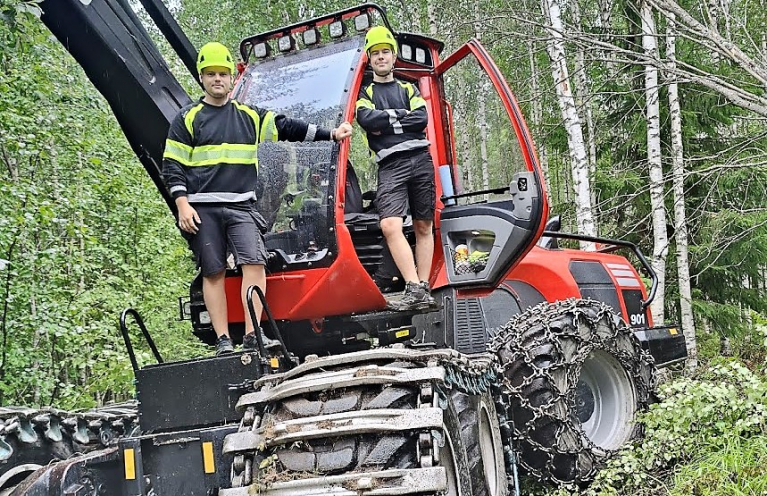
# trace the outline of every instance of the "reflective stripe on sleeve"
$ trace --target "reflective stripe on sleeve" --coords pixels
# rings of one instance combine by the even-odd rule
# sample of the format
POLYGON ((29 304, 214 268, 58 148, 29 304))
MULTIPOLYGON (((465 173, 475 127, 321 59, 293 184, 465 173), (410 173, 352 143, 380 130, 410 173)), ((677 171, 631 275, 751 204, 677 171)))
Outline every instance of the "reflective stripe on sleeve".
POLYGON ((317 126, 313 124, 309 124, 307 128, 307 131, 303 141, 306 142, 314 141, 315 139, 316 134, 317 130, 317 126))
POLYGON ((275 114, 274 112, 269 111, 264 118, 259 132, 259 143, 268 142, 274 142, 278 141, 278 131, 276 127, 275 114))
POLYGON ((426 106, 426 102, 425 101, 422 97, 418 96, 411 98, 410 103, 411 111, 426 106))
POLYGON ((171 139, 167 139, 165 145, 163 156, 163 158, 173 159, 183 165, 190 165, 193 149, 192 147, 171 139))
POLYGON ((193 123, 194 119, 197 113, 203 108, 203 104, 199 102, 199 104, 193 107, 189 110, 184 118, 185 126, 190 136, 194 138, 193 123))
POLYGON ((372 101, 362 98, 357 100, 356 105, 356 109, 365 108, 371 109, 375 110, 375 106, 372 101))

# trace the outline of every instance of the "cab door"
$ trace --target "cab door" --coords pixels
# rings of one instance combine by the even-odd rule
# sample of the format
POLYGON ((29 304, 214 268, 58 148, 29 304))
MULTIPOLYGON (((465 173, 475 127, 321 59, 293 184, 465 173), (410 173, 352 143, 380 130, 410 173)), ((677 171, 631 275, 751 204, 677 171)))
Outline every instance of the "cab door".
POLYGON ((516 264, 535 244, 543 232, 548 210, 544 180, 529 131, 516 100, 498 68, 482 45, 476 40, 471 40, 438 64, 433 70, 439 82, 445 123, 442 127, 446 143, 453 143, 447 154, 447 166, 440 167, 440 178, 443 194, 437 234, 444 254, 446 282, 450 285, 465 287, 495 287, 516 264))

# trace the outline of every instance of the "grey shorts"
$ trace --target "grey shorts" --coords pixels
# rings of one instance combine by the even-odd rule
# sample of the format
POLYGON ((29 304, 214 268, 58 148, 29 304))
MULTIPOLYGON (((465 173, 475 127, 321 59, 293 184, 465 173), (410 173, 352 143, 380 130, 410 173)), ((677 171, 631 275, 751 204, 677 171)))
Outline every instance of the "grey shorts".
POLYGON ((410 214, 414 220, 433 220, 436 200, 435 181, 435 173, 432 160, 428 150, 404 156, 395 156, 378 169, 378 187, 376 195, 376 207, 381 219, 392 217, 405 217, 408 213, 408 205, 410 209, 410 214))
POLYGON ((199 231, 193 235, 187 235, 190 247, 195 255, 198 266, 201 270, 203 276, 210 276, 225 270, 227 265, 226 261, 227 253, 232 253, 236 266, 245 265, 265 265, 267 257, 262 230, 264 223, 263 219, 253 206, 235 207, 217 205, 193 204, 202 222, 198 225, 199 231))

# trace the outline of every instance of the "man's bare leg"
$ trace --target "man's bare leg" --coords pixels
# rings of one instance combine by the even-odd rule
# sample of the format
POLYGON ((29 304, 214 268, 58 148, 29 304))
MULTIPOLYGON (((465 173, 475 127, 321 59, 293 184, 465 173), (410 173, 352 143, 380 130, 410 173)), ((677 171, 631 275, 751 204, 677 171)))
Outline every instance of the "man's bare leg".
MULTIPOLYGON (((241 297, 245 318, 245 334, 253 333, 255 328, 250 316, 247 304, 247 291, 250 286, 255 285, 263 291, 264 295, 266 294, 266 278, 264 265, 249 265, 241 265, 242 273, 241 297)), ((263 306, 260 299, 254 290, 253 299, 253 303, 256 319, 256 325, 260 324, 260 322, 263 306)))
MULTIPOLYGON (((253 294, 253 303, 256 319, 255 327, 251 319, 247 304, 247 291, 250 286, 254 285, 261 289, 266 297, 266 277, 264 265, 254 265, 250 264, 241 266, 243 276, 241 290, 241 296, 245 317, 246 326, 243 341, 243 350, 256 350, 256 344, 254 330, 260 325, 260 321, 263 308, 263 304, 257 294, 253 294)), ((268 338, 262 331, 261 333, 263 343, 266 349, 279 347, 280 343, 276 340, 268 338)))
POLYGON ((209 276, 203 276, 203 298, 211 320, 212 325, 217 337, 224 335, 229 336, 225 288, 224 284, 225 276, 225 271, 209 276))
POLYGON ((394 261, 402 276, 406 282, 418 283, 419 281, 411 248, 404 235, 403 230, 403 220, 399 217, 388 217, 380 221, 381 228, 394 261))
POLYGON ((417 269, 417 273, 419 281, 429 281, 429 275, 431 268, 434 250, 434 239, 432 231, 432 221, 426 220, 414 220, 414 227, 416 238, 415 261, 417 269))

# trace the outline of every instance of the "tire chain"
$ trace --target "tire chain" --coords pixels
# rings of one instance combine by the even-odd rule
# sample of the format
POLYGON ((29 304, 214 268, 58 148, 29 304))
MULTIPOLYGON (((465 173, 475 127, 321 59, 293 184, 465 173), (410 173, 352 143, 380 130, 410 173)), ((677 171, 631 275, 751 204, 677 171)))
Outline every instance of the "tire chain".
MULTIPOLYGON (((473 395, 489 390, 500 392, 499 369, 496 357, 487 353, 468 356, 454 351, 448 359, 438 353, 434 359, 423 365, 429 367, 443 366, 446 370, 444 384, 421 384, 419 388, 418 405, 447 407, 447 397, 443 389, 455 388, 465 394, 473 395)), ((268 463, 268 459, 258 449, 246 454, 239 454, 234 457, 231 473, 232 487, 243 487, 252 484, 260 465, 268 463)), ((439 462, 439 448, 444 445, 444 437, 439 431, 419 432, 416 445, 417 455, 421 467, 429 467, 439 462)), ((493 395, 501 423, 502 436, 506 446, 506 439, 510 440, 512 431, 507 415, 508 405, 501 394, 493 395)), ((258 412, 255 407, 247 407, 238 431, 242 432, 259 429, 262 416, 268 405, 258 412)), ((515 467, 515 458, 510 448, 505 448, 504 453, 508 475, 515 467)))
POLYGON ((119 438, 132 433, 138 428, 137 419, 137 402, 126 403, 97 408, 82 412, 70 412, 53 408, 36 409, 21 407, 0 407, 0 474, 14 466, 20 461, 50 457, 49 461, 56 458, 58 454, 84 453, 114 445, 119 438))
MULTIPOLYGON (((553 303, 541 303, 514 317, 498 330, 488 346, 489 350, 496 355, 503 349, 523 357, 525 364, 535 370, 515 386, 502 375, 515 361, 503 363, 499 360, 499 378, 501 378, 503 394, 499 395, 519 402, 534 412, 527 424, 532 425, 545 413, 556 418, 558 426, 555 439, 559 439, 569 419, 561 410, 552 407, 562 398, 568 403, 567 412, 576 412, 575 396, 568 397, 568 392, 577 385, 579 367, 570 368, 566 380, 568 388, 542 405, 534 406, 524 395, 524 389, 543 376, 552 384, 558 383, 550 373, 551 369, 563 364, 568 354, 564 352, 554 334, 562 334, 561 329, 552 327, 548 324, 561 322, 562 317, 570 316, 574 324, 584 320, 590 329, 594 329, 603 317, 607 317, 612 338, 618 335, 620 328, 626 325, 609 305, 599 301, 587 299, 570 299, 553 303), (559 357, 559 361, 544 368, 538 367, 531 359, 524 341, 528 330, 538 327, 544 336, 535 340, 539 346, 544 343, 553 345, 557 351, 551 355, 559 357)), ((655 383, 655 370, 653 357, 643 349, 632 333, 632 343, 641 360, 639 364, 633 363, 630 354, 617 350, 615 357, 634 378, 643 373, 648 376, 646 381, 636 380, 638 402, 641 408, 646 406, 655 383), (641 366, 647 370, 638 370, 641 366)), ((512 406, 510 401, 498 409, 508 413, 508 429, 503 435, 511 433, 510 440, 514 442, 525 441, 547 455, 546 471, 530 466, 523 458, 519 460, 527 473, 540 480, 551 480, 560 484, 567 484, 574 481, 562 481, 552 477, 554 457, 562 453, 554 446, 544 445, 533 440, 513 423, 512 406)), ((605 344, 605 339, 595 332, 590 333, 591 340, 587 341, 576 332, 570 332, 566 335, 577 342, 575 355, 567 361, 581 364, 596 346, 605 344)), ((587 444, 586 449, 604 451, 582 434, 581 439, 587 444)), ((587 478, 592 479, 599 467, 596 462, 587 478)))

